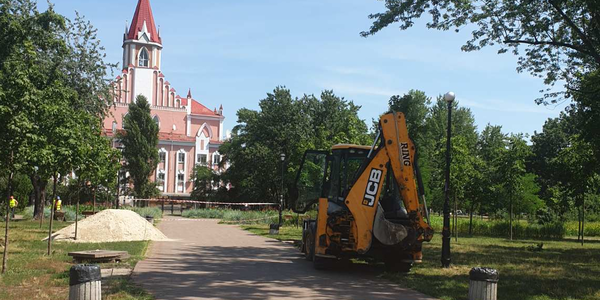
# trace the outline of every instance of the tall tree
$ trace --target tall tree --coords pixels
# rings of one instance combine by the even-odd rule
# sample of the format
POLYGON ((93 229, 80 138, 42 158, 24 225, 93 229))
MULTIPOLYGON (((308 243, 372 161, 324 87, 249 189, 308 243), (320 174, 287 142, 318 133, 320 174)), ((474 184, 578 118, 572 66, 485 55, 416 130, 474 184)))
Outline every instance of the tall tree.
POLYGON ((157 149, 158 141, 158 126, 153 120, 150 113, 150 106, 146 98, 142 95, 138 95, 135 102, 130 104, 128 112, 124 119, 124 131, 118 135, 118 138, 124 146, 123 152, 123 156, 126 161, 124 167, 130 174, 134 186, 133 191, 135 197, 142 198, 148 198, 159 194, 155 184, 149 181, 149 177, 156 168, 158 163, 158 153, 157 149))
MULTIPOLYGON (((426 26, 433 29, 461 31, 466 27, 473 28, 472 37, 461 49, 465 51, 473 51, 489 46, 500 45, 499 54, 512 49, 513 54, 519 56, 517 71, 528 71, 535 76, 543 77, 546 84, 551 85, 564 81, 568 89, 575 87, 580 79, 579 75, 598 68, 600 64, 600 7, 599 1, 581 0, 557 0, 535 1, 520 0, 510 1, 487 1, 425 0, 419 1, 385 0, 386 11, 369 15, 374 21, 369 30, 361 33, 365 37, 376 33, 391 24, 398 23, 401 30, 405 30, 413 26, 416 20, 428 13, 426 26)), ((557 93, 547 93, 544 98, 539 98, 538 102, 557 101, 557 93)))
POLYGON ((494 212, 500 207, 501 193, 501 179, 498 173, 498 166, 501 155, 505 149, 505 142, 507 138, 506 134, 502 133, 501 126, 493 126, 488 124, 480 134, 477 143, 477 156, 482 160, 481 171, 481 181, 475 185, 470 185, 472 189, 477 187, 478 190, 471 203, 472 205, 471 214, 475 206, 479 206, 480 213, 487 212, 487 213, 494 212))
POLYGON ((411 90, 403 96, 395 95, 390 98, 388 102, 389 108, 389 112, 395 111, 402 112, 405 116, 409 134, 413 142, 417 143, 425 138, 426 126, 426 120, 429 114, 429 108, 431 104, 431 98, 426 96, 425 92, 418 90, 411 90))
POLYGON ((501 154, 498 168, 498 172, 501 179, 503 195, 508 202, 506 206, 508 206, 510 227, 509 236, 512 241, 513 237, 513 224, 514 206, 515 202, 520 200, 520 197, 523 193, 524 189, 523 182, 527 173, 526 166, 526 162, 530 155, 530 149, 522 135, 518 134, 514 134, 507 138, 507 146, 501 154))
POLYGON ((281 192, 281 165, 280 154, 286 154, 284 177, 285 187, 291 185, 305 150, 310 149, 328 150, 335 143, 352 143, 363 144, 368 143, 367 125, 356 115, 360 107, 336 95, 331 91, 324 91, 321 95, 320 99, 312 95, 306 95, 300 99, 293 98, 289 90, 280 86, 259 103, 260 111, 241 109, 237 112, 238 125, 234 127, 231 139, 223 144, 219 150, 230 166, 223 176, 230 181, 240 196, 239 200, 252 201, 266 198, 276 202, 281 192))

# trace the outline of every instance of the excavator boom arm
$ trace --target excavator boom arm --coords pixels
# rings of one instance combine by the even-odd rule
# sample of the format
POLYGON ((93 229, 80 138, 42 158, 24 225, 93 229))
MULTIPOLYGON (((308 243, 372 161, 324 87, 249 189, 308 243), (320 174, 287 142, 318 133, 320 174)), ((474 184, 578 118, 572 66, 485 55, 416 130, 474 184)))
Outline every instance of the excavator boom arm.
POLYGON ((365 167, 349 192, 345 201, 355 220, 355 234, 357 238, 357 253, 364 253, 368 251, 371 245, 373 234, 373 227, 383 186, 383 181, 387 174, 389 167, 393 171, 394 179, 398 187, 413 230, 419 241, 430 241, 434 231, 425 220, 425 210, 424 205, 420 203, 415 176, 415 147, 408 135, 405 119, 403 113, 389 113, 382 116, 379 123, 381 141, 378 148, 374 149, 365 167))

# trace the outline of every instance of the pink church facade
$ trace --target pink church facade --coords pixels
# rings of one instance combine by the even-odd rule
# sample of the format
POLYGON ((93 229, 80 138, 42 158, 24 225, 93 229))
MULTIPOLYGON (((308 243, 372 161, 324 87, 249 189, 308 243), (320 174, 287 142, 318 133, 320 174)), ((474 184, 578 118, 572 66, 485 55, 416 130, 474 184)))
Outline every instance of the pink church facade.
POLYGON ((104 130, 107 136, 114 137, 115 133, 123 128, 123 119, 128 111, 128 105, 134 101, 139 94, 146 97, 151 106, 151 114, 154 120, 159 126, 159 165, 151 177, 163 195, 175 198, 188 197, 193 189, 193 169, 196 164, 203 164, 219 172, 219 165, 221 158, 218 150, 224 139, 223 124, 224 119, 222 107, 212 110, 193 98, 189 89, 186 97, 179 96, 174 88, 161 71, 162 40, 155 24, 149 0, 139 0, 134 15, 131 25, 126 31, 123 38, 123 73, 117 77, 113 85, 114 103, 109 115, 104 121, 104 130))

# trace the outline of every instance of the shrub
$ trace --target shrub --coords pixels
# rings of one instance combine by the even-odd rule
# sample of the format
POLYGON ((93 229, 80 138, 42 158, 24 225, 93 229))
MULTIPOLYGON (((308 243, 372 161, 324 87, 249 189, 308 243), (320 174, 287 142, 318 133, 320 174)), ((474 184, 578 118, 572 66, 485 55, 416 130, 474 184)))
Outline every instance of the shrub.
MULTIPOLYGON (((543 225, 521 221, 513 220, 513 237, 523 239, 529 238, 542 239, 559 239, 564 237, 567 233, 565 225, 560 222, 554 222, 543 224, 543 225)), ((508 237, 510 230, 510 223, 506 220, 485 220, 473 218, 472 235, 496 237, 508 237)), ((469 235, 469 218, 458 218, 458 235, 469 235)), ((432 225, 435 232, 440 233, 443 227, 443 217, 432 216, 432 225)))
MULTIPOLYGON (((65 213, 65 217, 66 221, 70 222, 74 222, 75 220, 75 207, 73 206, 61 206, 61 211, 65 213)), ((28 206, 22 211, 24 219, 29 220, 33 218, 33 214, 34 208, 33 206, 28 206)), ((44 211, 44 219, 49 219, 50 217, 50 208, 45 206, 44 211)), ((79 219, 83 219, 84 217, 83 215, 79 214, 79 219)))
MULTIPOLYGON (((278 210, 248 210, 244 211, 242 210, 220 209, 195 209, 184 211, 182 217, 193 218, 219 219, 223 220, 221 221, 242 224, 270 224, 278 222, 279 214, 278 210)), ((302 222, 302 216, 298 216, 298 215, 289 210, 287 210, 282 212, 283 217, 282 221, 284 225, 294 225, 302 222)), ((314 217, 317 212, 308 212, 306 215, 314 217)))
POLYGON ((159 219, 162 218, 162 212, 160 208, 156 207, 129 207, 125 209, 127 209, 137 213, 138 214, 142 217, 151 216, 155 219, 159 219))

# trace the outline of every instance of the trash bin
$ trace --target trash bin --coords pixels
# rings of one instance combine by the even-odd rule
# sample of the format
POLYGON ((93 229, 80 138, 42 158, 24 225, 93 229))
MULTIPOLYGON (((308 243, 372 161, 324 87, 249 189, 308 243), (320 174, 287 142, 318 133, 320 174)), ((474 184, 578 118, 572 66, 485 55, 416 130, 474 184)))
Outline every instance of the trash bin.
POLYGON ((270 224, 270 229, 269 234, 272 235, 278 235, 279 233, 279 224, 270 224))
POLYGON ((69 293, 69 300, 101 300, 101 273, 99 265, 89 264, 78 264, 70 268, 69 293))
POLYGON ((470 283, 469 284, 469 291, 468 300, 497 300, 497 284, 499 279, 499 275, 497 270, 489 268, 483 267, 472 268, 469 274, 470 283))
POLYGON ((146 215, 145 217, 148 222, 152 224, 153 224, 154 220, 154 217, 152 216, 146 215))

